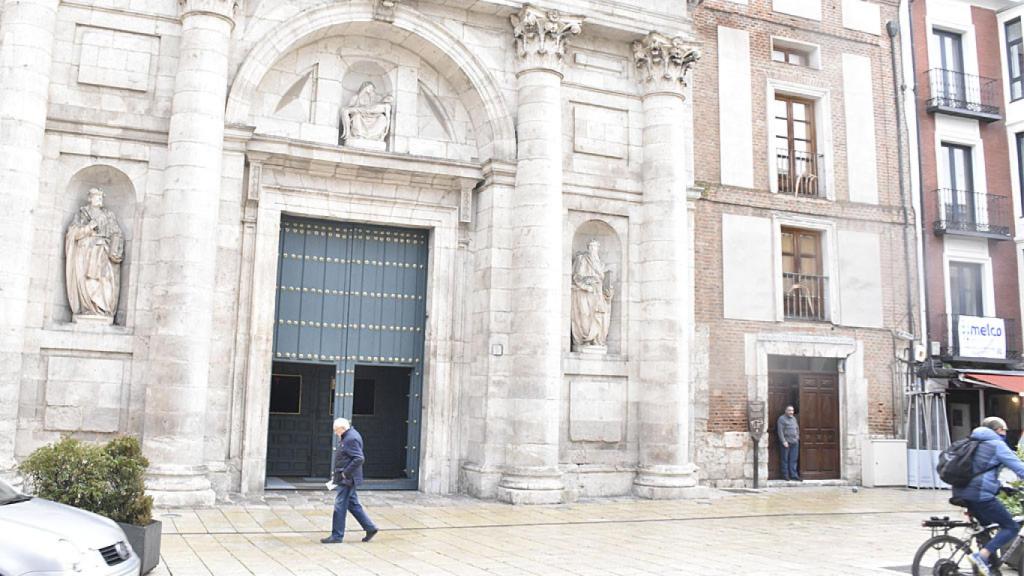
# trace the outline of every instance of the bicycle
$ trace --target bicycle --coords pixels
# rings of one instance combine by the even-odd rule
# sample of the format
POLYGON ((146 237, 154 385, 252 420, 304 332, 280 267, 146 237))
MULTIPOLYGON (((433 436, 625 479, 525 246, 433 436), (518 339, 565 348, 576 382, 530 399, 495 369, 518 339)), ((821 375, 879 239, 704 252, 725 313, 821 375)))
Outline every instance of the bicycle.
MULTIPOLYGON (((979 573, 970 561, 969 556, 974 552, 981 549, 995 534, 999 529, 998 524, 981 525, 966 508, 966 503, 956 498, 950 498, 950 503, 963 509, 966 520, 954 520, 947 516, 939 517, 933 516, 922 522, 922 526, 931 529, 932 536, 921 545, 915 553, 912 569, 912 576, 977 576, 979 573), (953 536, 950 532, 962 528, 966 533, 965 537, 953 536)), ((1016 554, 1024 537, 1024 529, 1015 539, 998 551, 995 556, 989 559, 991 573, 995 576, 1001 576, 1001 568, 1006 566, 1020 573, 1020 562, 1016 554)), ((1005 486, 1000 489, 1019 498, 1023 495, 1021 490, 1005 486)), ((1015 516, 1014 521, 1020 526, 1024 527, 1024 516, 1015 516)))

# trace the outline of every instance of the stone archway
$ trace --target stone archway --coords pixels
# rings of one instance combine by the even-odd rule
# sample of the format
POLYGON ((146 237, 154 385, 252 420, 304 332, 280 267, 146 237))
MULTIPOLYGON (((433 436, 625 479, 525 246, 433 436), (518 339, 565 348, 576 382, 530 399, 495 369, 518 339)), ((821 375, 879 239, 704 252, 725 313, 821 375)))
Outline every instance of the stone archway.
POLYGON ((375 19, 372 3, 364 1, 358 1, 347 4, 327 4, 293 15, 260 37, 237 72, 228 95, 225 121, 227 125, 248 123, 255 93, 263 77, 280 58, 311 40, 328 35, 335 30, 342 32, 347 24, 365 23, 386 34, 390 31, 402 33, 404 45, 425 55, 433 55, 439 68, 447 70, 449 76, 471 86, 463 95, 478 135, 481 163, 489 160, 514 161, 516 153, 515 128, 501 89, 484 64, 461 42, 441 26, 412 8, 400 5, 396 6, 393 21, 385 22, 375 19))

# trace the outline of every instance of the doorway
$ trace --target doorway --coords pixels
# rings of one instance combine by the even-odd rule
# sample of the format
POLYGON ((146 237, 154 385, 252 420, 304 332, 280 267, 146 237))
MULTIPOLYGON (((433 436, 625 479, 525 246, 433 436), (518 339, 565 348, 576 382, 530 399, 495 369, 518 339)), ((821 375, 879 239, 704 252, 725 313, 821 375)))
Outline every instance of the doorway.
POLYGON ((267 475, 292 484, 310 482, 318 478, 329 477, 332 447, 331 431, 332 427, 335 366, 331 365, 275 362, 272 369, 267 460, 267 475))
POLYGON ((390 480, 404 478, 406 472, 409 423, 408 419, 410 398, 409 391, 412 372, 410 368, 400 367, 356 365, 355 372, 351 423, 363 435, 365 456, 364 475, 369 479, 390 480))
POLYGON ((838 362, 836 358, 821 358, 769 356, 769 479, 782 479, 780 442, 776 429, 776 422, 787 406, 793 406, 800 428, 800 443, 798 469, 801 478, 809 480, 838 479, 840 475, 839 457, 840 453, 838 362))

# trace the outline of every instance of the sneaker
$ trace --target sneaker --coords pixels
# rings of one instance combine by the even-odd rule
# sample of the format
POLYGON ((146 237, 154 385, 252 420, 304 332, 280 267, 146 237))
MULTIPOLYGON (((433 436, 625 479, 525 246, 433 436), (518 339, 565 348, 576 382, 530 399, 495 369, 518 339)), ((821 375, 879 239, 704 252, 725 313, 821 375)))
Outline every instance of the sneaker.
POLYGON ((324 544, 336 544, 341 543, 344 541, 343 540, 339 538, 329 537, 323 538, 319 541, 324 544))
POLYGON ((978 552, 974 552, 967 558, 981 576, 991 576, 991 572, 987 561, 978 552))

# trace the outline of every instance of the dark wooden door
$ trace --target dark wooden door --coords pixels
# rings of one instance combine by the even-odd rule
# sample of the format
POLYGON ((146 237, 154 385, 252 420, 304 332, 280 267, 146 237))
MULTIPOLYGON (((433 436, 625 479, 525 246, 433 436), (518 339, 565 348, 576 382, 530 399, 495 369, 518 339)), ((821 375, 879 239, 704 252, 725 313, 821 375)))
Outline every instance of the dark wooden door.
POLYGON ((781 473, 781 446, 776 427, 777 420, 784 412, 786 406, 793 405, 797 411, 797 416, 799 420, 799 382, 797 374, 784 372, 769 372, 768 430, 769 444, 768 448, 769 454, 769 479, 778 479, 783 477, 781 473))
POLYGON ((274 362, 271 384, 271 400, 269 420, 267 462, 267 474, 274 476, 296 477, 327 476, 330 465, 331 449, 332 387, 334 366, 281 362, 274 362))
POLYGON ((800 412, 798 416, 800 427, 800 451, 799 472, 803 479, 835 479, 840 477, 839 456, 839 421, 838 376, 833 374, 799 374, 799 398, 800 412))
POLYGON ((354 389, 352 407, 352 423, 360 432, 363 438, 365 456, 364 473, 367 479, 392 479, 405 477, 407 465, 407 439, 409 420, 411 369, 402 367, 370 366, 357 365, 355 370, 354 389))

